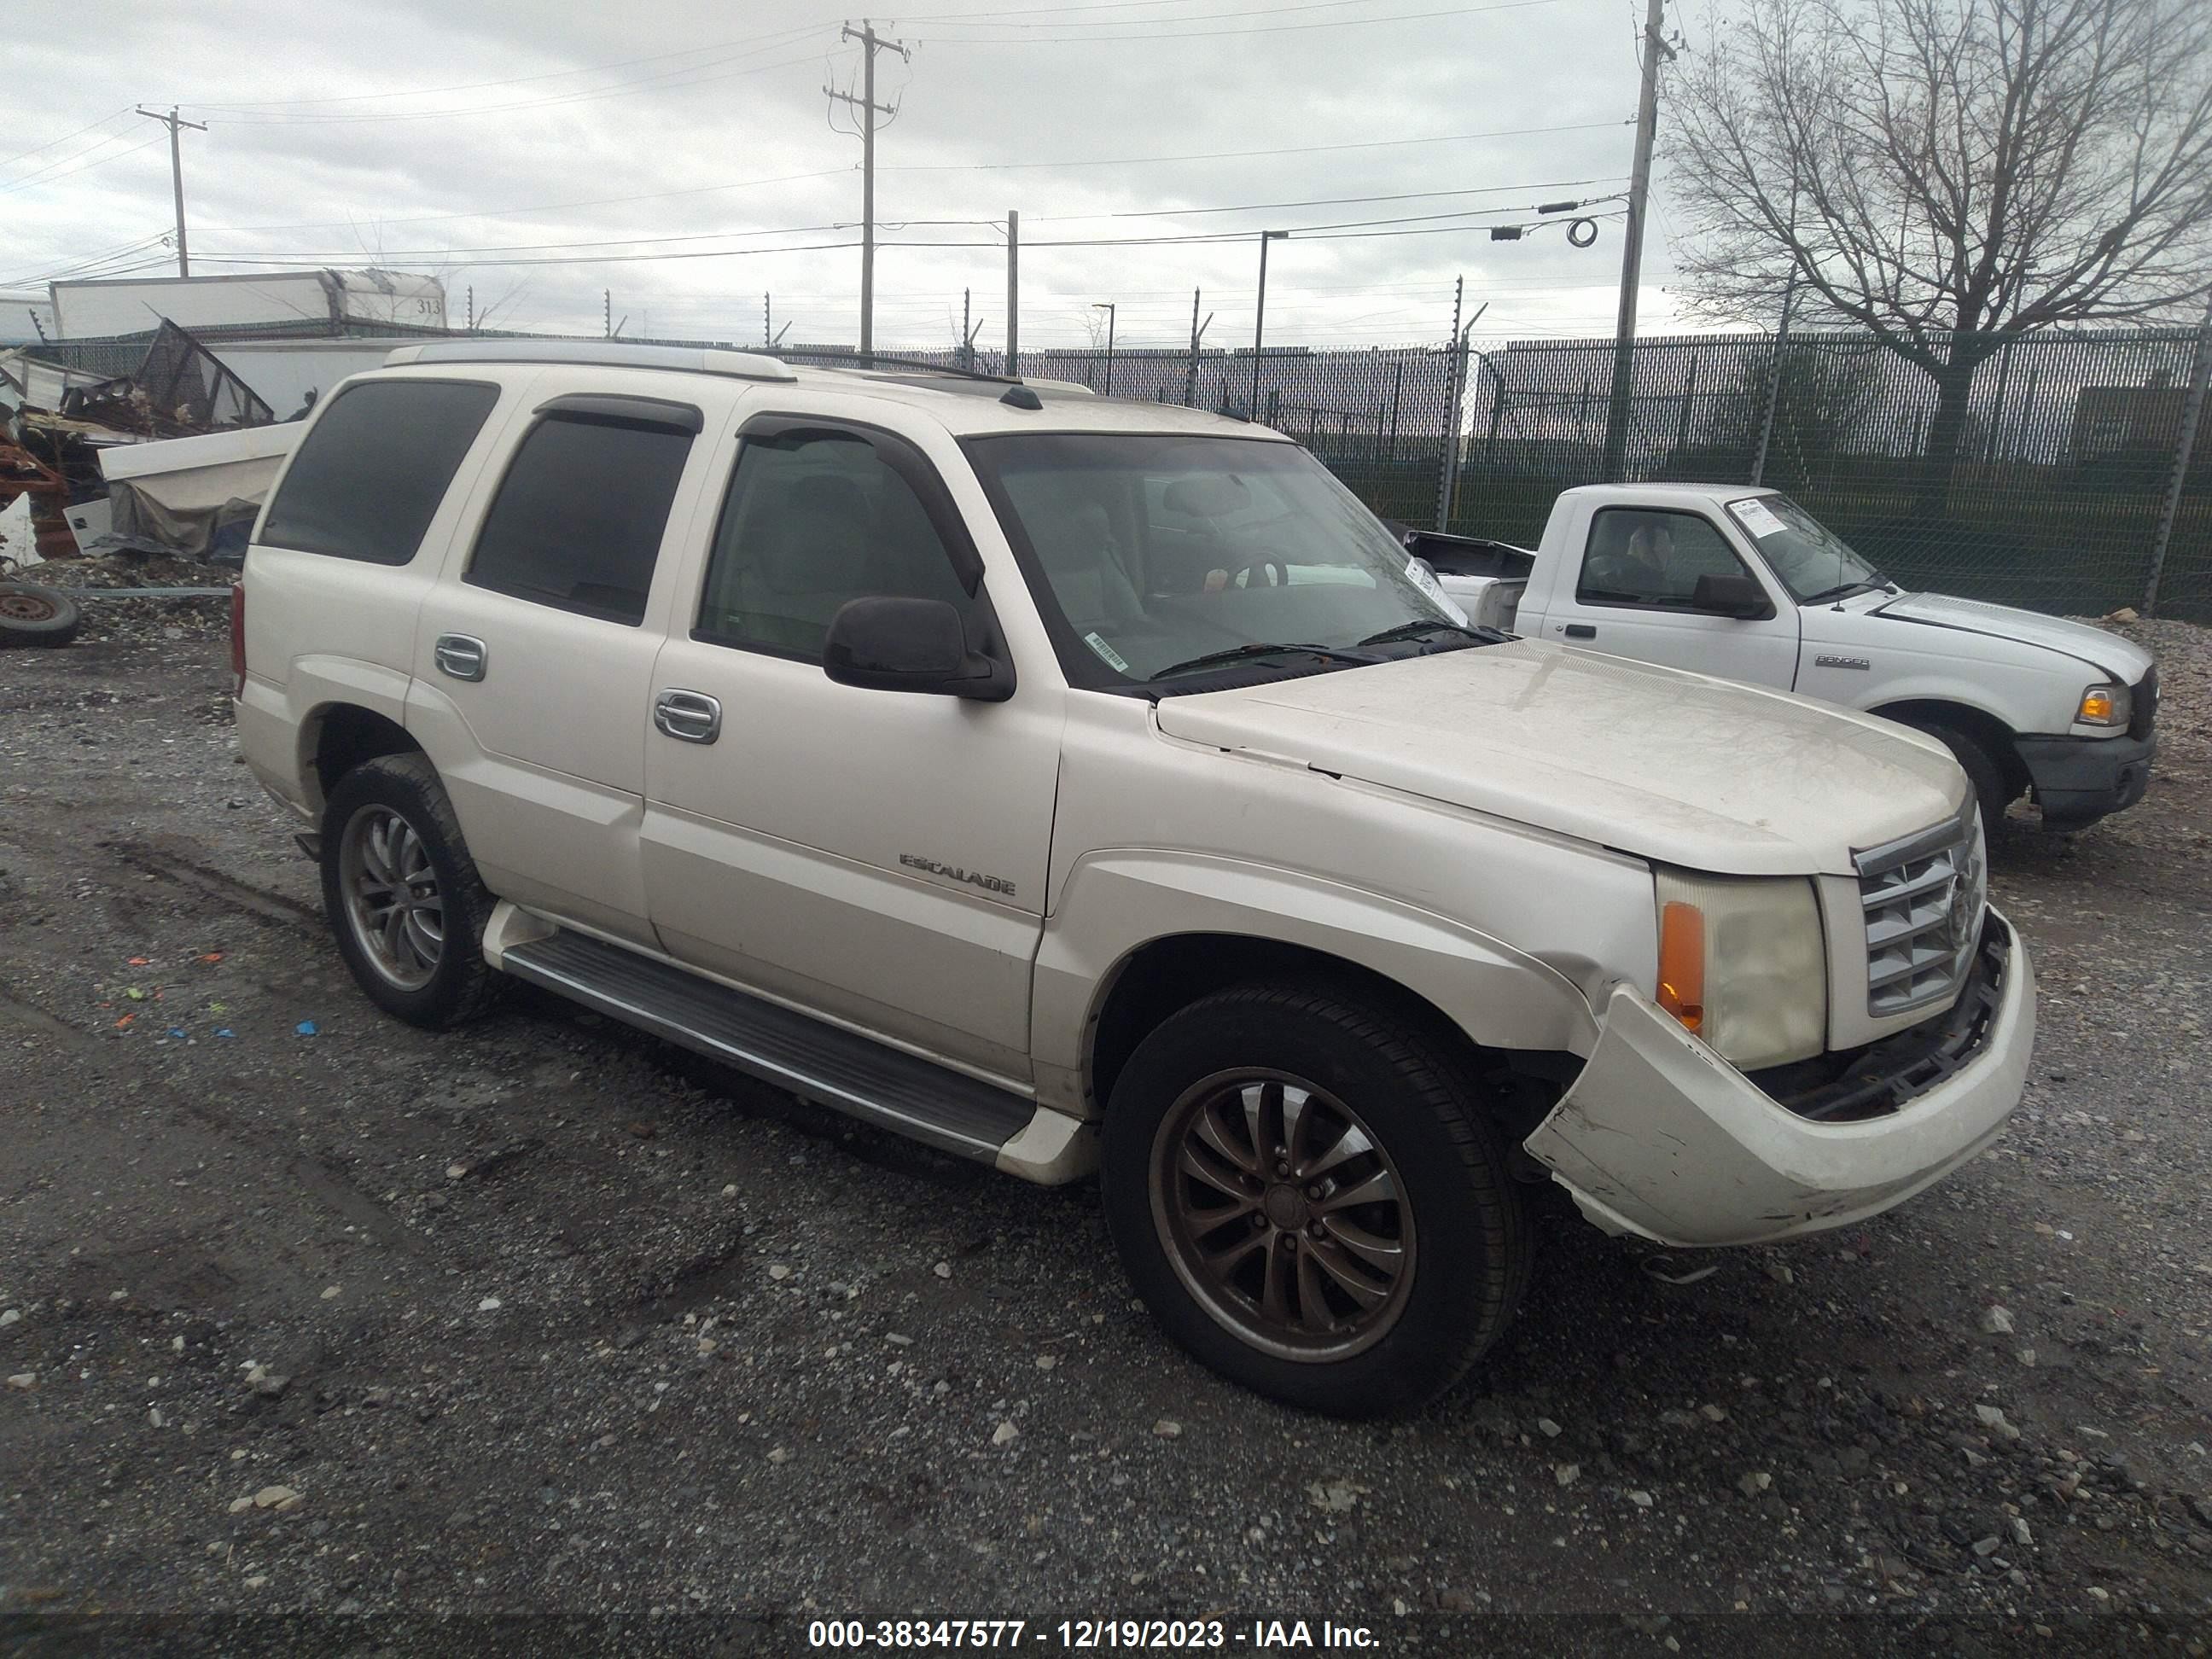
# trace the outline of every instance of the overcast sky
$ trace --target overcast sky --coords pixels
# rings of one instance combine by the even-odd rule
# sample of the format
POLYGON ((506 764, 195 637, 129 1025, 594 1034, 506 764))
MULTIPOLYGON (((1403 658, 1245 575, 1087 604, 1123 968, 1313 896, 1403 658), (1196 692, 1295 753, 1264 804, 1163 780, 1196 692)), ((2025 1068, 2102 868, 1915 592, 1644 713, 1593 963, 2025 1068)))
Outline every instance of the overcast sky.
MULTIPOLYGON (((167 135, 131 107, 175 104, 209 131, 183 134, 188 227, 195 274, 371 263, 441 275, 458 324, 472 287, 478 319, 496 326, 598 332, 605 289, 626 335, 758 340, 766 291, 787 343, 855 339, 860 257, 858 241, 860 142, 830 121, 823 85, 856 86, 860 55, 829 0, 651 0, 568 8, 537 0, 13 0, 7 28, 10 114, 0 164, 0 289, 20 291, 71 270, 174 271, 167 135)), ((1627 0, 1534 0, 1469 7, 1440 0, 926 0, 939 9, 876 20, 912 57, 879 56, 878 98, 899 110, 878 141, 878 347, 953 344, 969 288, 983 347, 1004 344, 1006 210, 1021 212, 1023 345, 1083 343, 1115 301, 1121 346, 1185 344, 1195 286, 1212 347, 1250 342, 1260 229, 1291 229, 1269 252, 1268 341, 1372 344, 1440 340, 1449 329, 1454 277, 1465 275, 1480 339, 1611 333, 1621 250, 1619 217, 1602 219, 1595 246, 1571 248, 1563 216, 1519 241, 1492 241, 1490 223, 1535 223, 1534 204, 1618 196, 1631 167, 1639 10, 1627 0), (1201 235, 1234 240, 1144 245, 1124 240, 1201 235)), ((1663 170, 1645 257, 1642 332, 1673 327, 1663 170)))

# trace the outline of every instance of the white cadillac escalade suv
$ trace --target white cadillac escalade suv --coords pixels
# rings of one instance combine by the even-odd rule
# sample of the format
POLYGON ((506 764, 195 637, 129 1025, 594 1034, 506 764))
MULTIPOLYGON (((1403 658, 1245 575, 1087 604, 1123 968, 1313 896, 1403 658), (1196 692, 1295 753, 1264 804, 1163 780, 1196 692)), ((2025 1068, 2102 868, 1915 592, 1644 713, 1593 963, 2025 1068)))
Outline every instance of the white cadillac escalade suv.
POLYGON ((918 368, 809 370, 741 353, 560 343, 406 346, 319 405, 255 528, 236 625, 236 719, 254 773, 301 817, 340 951, 368 996, 393 1016, 434 1029, 476 1015, 511 980, 526 981, 875 1123, 1044 1183, 1093 1173, 1128 1274, 1168 1332, 1212 1367, 1282 1400, 1343 1414, 1402 1410, 1444 1389, 1498 1337, 1528 1276, 1522 1183, 1555 1181, 1598 1227, 1686 1247, 1783 1239, 1882 1212, 1966 1162, 1998 1134, 2021 1093, 2033 1034, 2033 977, 2014 930, 1985 904, 1983 835, 1966 776, 1932 739, 1788 696, 1461 627, 1424 568, 1304 450, 1270 431, 1197 412, 918 368))

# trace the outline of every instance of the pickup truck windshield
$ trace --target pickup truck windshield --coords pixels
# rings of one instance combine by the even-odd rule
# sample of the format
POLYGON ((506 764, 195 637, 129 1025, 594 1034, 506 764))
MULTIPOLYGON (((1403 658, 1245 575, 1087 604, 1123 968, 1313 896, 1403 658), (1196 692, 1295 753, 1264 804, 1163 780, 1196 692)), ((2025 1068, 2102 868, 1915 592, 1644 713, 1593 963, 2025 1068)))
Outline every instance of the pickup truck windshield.
POLYGON ((1790 498, 1778 495, 1764 495, 1729 502, 1729 512, 1751 537, 1775 574, 1801 604, 1841 597, 1849 593, 1889 586, 1888 580, 1834 533, 1790 498))
POLYGON ((1304 450, 1284 442, 1175 434, 1040 434, 973 438, 965 447, 1026 569, 1073 681, 1097 688, 1169 681, 1209 670, 1267 672, 1279 653, 1304 672, 1470 643, 1463 617, 1376 517, 1304 450))

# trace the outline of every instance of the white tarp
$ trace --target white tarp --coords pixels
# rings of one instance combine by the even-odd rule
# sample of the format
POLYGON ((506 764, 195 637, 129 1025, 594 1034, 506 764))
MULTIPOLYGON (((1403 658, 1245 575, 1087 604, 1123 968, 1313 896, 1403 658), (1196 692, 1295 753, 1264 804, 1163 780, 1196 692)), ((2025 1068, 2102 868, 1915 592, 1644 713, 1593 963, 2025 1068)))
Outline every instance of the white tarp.
POLYGON ((109 487, 115 534, 142 537, 195 557, 208 553, 221 527, 247 516, 263 501, 302 428, 298 423, 283 423, 159 441, 101 452, 99 459, 109 487))

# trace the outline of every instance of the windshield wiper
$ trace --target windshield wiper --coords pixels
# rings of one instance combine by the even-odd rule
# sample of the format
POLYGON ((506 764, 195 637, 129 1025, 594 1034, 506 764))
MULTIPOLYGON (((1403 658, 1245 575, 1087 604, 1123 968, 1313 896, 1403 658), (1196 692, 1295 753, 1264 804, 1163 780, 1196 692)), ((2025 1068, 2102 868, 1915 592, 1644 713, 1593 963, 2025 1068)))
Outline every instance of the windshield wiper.
POLYGON ((1267 655, 1308 653, 1357 665, 1370 665, 1377 659, 1321 644, 1255 642, 1202 654, 1164 667, 1147 677, 1149 682, 1180 673, 1267 655))
POLYGON ((1397 625, 1362 639, 1357 643, 1363 647, 1418 639, 1425 635, 1447 632, 1457 634, 1475 643, 1490 644, 1504 642, 1512 637, 1503 631, 1486 627, 1468 627, 1440 621, 1415 620, 1397 625))
POLYGON ((1862 592, 1880 590, 1887 586, 1887 582, 1861 580, 1839 584, 1807 597, 1800 602, 1807 605, 1849 596, 1862 592))

